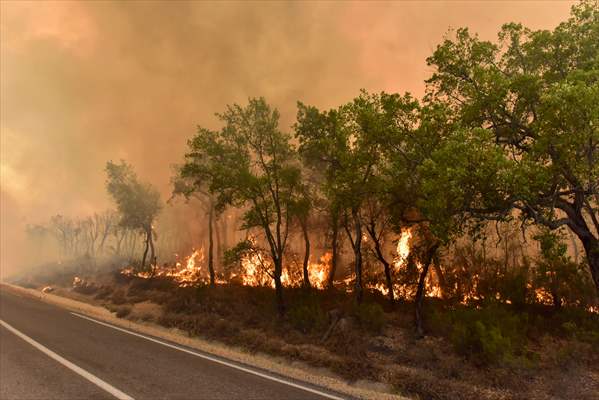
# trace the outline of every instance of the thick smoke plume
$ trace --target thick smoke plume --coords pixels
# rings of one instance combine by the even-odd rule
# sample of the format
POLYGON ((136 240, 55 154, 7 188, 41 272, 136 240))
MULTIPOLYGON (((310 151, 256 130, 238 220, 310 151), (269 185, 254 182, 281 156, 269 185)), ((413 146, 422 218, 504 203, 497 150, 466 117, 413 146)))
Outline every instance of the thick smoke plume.
POLYGON ((328 108, 354 97, 362 87, 372 91, 409 91, 420 97, 425 79, 430 72, 424 61, 450 27, 468 26, 484 38, 492 38, 502 22, 515 20, 533 28, 552 28, 569 14, 570 2, 472 2, 330 3, 86 2, 1 2, 1 254, 2 276, 15 272, 24 261, 23 231, 26 225, 47 220, 52 214, 82 215, 111 207, 105 191, 103 169, 107 160, 125 159, 133 165, 142 178, 156 185, 167 199, 169 195, 170 165, 180 161, 188 138, 195 132, 196 123, 209 127, 216 122, 212 115, 232 102, 243 102, 250 96, 264 96, 281 110, 285 128, 293 123, 296 100, 328 108))

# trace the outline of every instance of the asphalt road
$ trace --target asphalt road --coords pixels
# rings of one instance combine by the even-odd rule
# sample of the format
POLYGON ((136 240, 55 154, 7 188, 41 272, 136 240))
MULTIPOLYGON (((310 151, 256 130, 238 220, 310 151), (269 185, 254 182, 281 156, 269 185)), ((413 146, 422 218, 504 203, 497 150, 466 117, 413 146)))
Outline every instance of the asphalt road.
POLYGON ((174 348, 166 345, 79 317, 63 309, 0 289, 0 377, 0 399, 107 399, 122 398, 145 399, 316 399, 339 398, 340 396, 306 383, 294 381, 230 361, 215 357, 231 366, 197 356, 207 354, 178 345, 174 348), (242 370, 244 368, 269 376, 265 377, 242 370))

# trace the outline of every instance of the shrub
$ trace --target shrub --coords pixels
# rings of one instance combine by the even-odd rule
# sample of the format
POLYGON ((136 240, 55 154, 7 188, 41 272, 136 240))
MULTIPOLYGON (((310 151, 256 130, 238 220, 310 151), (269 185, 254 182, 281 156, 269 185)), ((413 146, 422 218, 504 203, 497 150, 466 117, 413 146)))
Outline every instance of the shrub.
POLYGON ((304 333, 308 333, 314 331, 319 331, 325 328, 327 323, 327 318, 322 309, 316 301, 309 299, 307 302, 297 305, 290 310, 288 315, 291 325, 296 329, 304 333))
POLYGON ((469 358, 486 363, 494 363, 512 361, 515 356, 523 351, 526 340, 526 333, 528 329, 528 319, 526 314, 515 314, 498 306, 489 306, 481 310, 471 309, 454 310, 448 317, 435 316, 433 319, 436 330, 445 326, 446 332, 450 332, 450 339, 457 352, 469 358))
POLYGON ((513 350, 512 343, 509 337, 505 336, 501 329, 497 326, 487 325, 481 321, 476 321, 471 324, 457 325, 452 334, 452 341, 457 350, 463 354, 474 355, 479 355, 484 361, 491 362, 495 362, 503 360, 507 355, 512 354, 513 350))
POLYGON ((109 286, 108 286, 105 285, 100 287, 95 297, 95 299, 101 300, 105 299, 113 293, 113 289, 109 286))
POLYGON ((174 294, 172 298, 168 300, 165 305, 165 311, 171 313, 192 313, 194 306, 194 301, 192 296, 179 294, 174 294))
POLYGON ((116 317, 120 318, 124 318, 125 317, 131 313, 132 308, 128 306, 121 306, 116 309, 116 317))
POLYGON ((111 297, 111 301, 116 305, 121 305, 126 303, 127 301, 124 291, 121 289, 117 289, 119 290, 114 291, 111 297))
POLYGON ((371 331, 375 333, 380 333, 385 325, 386 319, 384 311, 381 305, 377 303, 364 303, 354 306, 352 314, 358 324, 363 328, 371 331))

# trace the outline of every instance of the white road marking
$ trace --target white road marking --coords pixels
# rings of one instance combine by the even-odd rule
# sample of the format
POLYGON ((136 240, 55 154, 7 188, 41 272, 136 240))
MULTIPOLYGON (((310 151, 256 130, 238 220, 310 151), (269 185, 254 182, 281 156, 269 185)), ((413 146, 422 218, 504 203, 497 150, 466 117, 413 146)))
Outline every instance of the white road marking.
POLYGON ((0 325, 25 341, 48 356, 76 373, 120 400, 134 400, 133 398, 92 374, 69 361, 59 355, 36 341, 13 327, 4 321, 0 319, 0 325))
POLYGON ((107 323, 73 312, 70 313, 73 315, 107 327, 135 336, 148 340, 152 342, 196 356, 210 361, 252 374, 260 377, 293 387, 322 396, 334 400, 344 400, 344 398, 315 389, 310 387, 273 376, 248 368, 225 361, 215 357, 190 350, 180 346, 175 345, 138 333, 107 323))

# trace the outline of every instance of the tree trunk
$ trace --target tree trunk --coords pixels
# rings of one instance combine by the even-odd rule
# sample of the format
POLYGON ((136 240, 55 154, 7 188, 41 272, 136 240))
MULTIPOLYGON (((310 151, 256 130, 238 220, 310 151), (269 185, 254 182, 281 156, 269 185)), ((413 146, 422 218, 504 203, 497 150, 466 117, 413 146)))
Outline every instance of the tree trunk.
MULTIPOLYGON (((579 209, 577 209, 575 204, 570 204, 561 200, 557 205, 558 208, 565 212, 569 220, 567 224, 571 230, 579 239, 582 243, 586 256, 594 283, 596 288, 597 294, 599 294, 599 240, 592 232, 587 224, 587 222, 579 209)), ((547 225, 552 229, 556 229, 556 226, 547 225)))
POLYGON ((369 231, 371 237, 375 245, 375 254, 379 261, 383 264, 386 281, 387 287, 389 292, 388 295, 391 305, 393 305, 394 301, 393 285, 390 265, 385 258, 382 250, 380 242, 376 235, 376 231, 372 225, 369 231))
POLYGON ((558 292, 558 291, 554 289, 551 292, 554 307, 556 310, 560 310, 562 306, 562 301, 561 297, 558 292))
POLYGON ((282 270, 282 257, 277 257, 274 261, 274 278, 276 295, 277 309, 280 316, 283 316, 285 313, 285 308, 283 296, 283 288, 281 280, 282 270))
POLYGON ((308 231, 307 221, 302 218, 300 222, 302 228, 305 245, 305 251, 303 265, 303 286, 308 289, 312 287, 309 279, 309 272, 308 270, 310 254, 310 243, 308 231))
POLYGON ((415 316, 416 332, 419 337, 424 337, 424 330, 422 322, 422 310, 423 302, 425 295, 425 283, 426 277, 428 273, 429 267, 438 248, 438 244, 434 244, 427 252, 426 257, 419 279, 417 291, 415 299, 415 316))
POLYGON ((141 269, 142 271, 145 269, 145 265, 148 251, 149 249, 149 245, 150 237, 151 233, 147 232, 146 233, 145 249, 144 251, 142 259, 141 269))
POLYGON ((391 272, 390 264, 388 262, 384 261, 383 263, 387 286, 389 292, 388 295, 390 304, 393 305, 394 303, 394 296, 392 279, 391 272))
POLYGON ((220 226, 219 219, 215 218, 213 222, 214 236, 216 240, 216 260, 217 264, 221 264, 222 259, 224 252, 225 249, 222 248, 222 245, 220 237, 220 226))
POLYGON ((224 213, 223 213, 221 221, 222 227, 221 225, 222 241, 222 245, 224 249, 223 252, 229 247, 228 233, 228 216, 224 213))
POLYGON ((209 243, 208 250, 208 266, 210 278, 210 286, 213 287, 215 286, 215 276, 213 260, 213 249, 214 245, 213 234, 213 225, 214 211, 214 207, 212 203, 210 203, 210 206, 208 218, 209 243))
POLYGON ((333 217, 332 226, 332 239, 331 248, 332 246, 331 264, 327 281, 327 288, 332 290, 334 283, 335 275, 337 267, 338 259, 338 248, 339 226, 339 219, 337 213, 334 213, 333 217))
POLYGON ((150 264, 151 266, 155 266, 156 264, 156 260, 154 243, 153 238, 153 230, 150 226, 149 234, 150 254, 151 258, 150 259, 150 264))
POLYGON ((590 234, 582 238, 579 236, 583 244, 593 280, 598 294, 599 294, 599 241, 589 233, 590 234))
POLYGON ((361 251, 362 233, 361 221, 358 212, 357 207, 352 210, 352 216, 354 221, 355 237, 354 246, 355 268, 355 284, 354 282, 355 289, 356 299, 359 305, 361 303, 363 298, 362 275, 362 255, 361 251))

